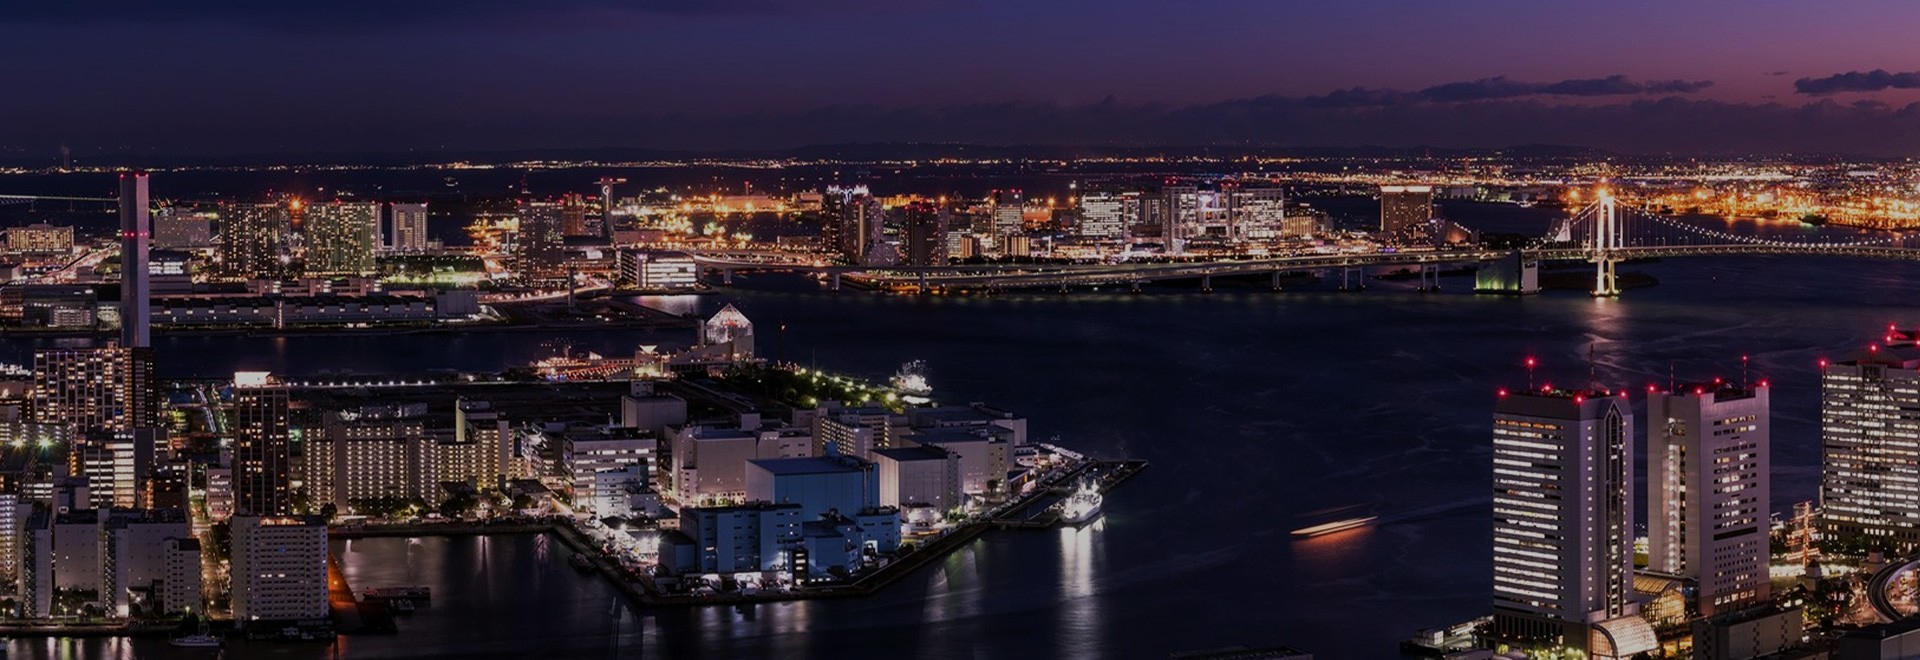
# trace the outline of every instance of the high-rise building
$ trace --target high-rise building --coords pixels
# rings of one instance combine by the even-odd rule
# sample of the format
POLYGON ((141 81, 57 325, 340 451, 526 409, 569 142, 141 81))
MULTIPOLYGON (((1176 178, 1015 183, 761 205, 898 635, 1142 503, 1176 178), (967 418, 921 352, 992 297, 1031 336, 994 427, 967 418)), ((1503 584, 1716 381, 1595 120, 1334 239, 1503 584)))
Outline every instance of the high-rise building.
POLYGON ((1087 193, 1079 198, 1079 219, 1077 230, 1081 237, 1099 240, 1113 240, 1125 237, 1129 223, 1125 215, 1125 204, 1122 197, 1111 192, 1098 191, 1087 193))
POLYGON ((387 205, 389 233, 387 247, 394 252, 415 252, 424 251, 428 246, 427 222, 428 214, 427 204, 421 203, 393 203, 387 205))
POLYGON ((1433 188, 1428 185, 1388 185, 1380 187, 1380 232, 1387 233, 1411 232, 1424 229, 1433 215, 1433 188))
POLYGON ((235 508, 238 513, 259 516, 280 516, 292 513, 291 441, 289 423, 289 396, 286 386, 266 372, 238 372, 234 377, 233 400, 234 444, 232 475, 235 508))
POLYGON ((1200 220, 1201 205, 1198 187, 1191 185, 1170 185, 1162 186, 1162 236, 1165 249, 1170 252, 1184 252, 1186 244, 1197 231, 1200 220))
POLYGON ((290 516, 259 516, 239 515, 232 520, 231 608, 236 624, 242 627, 259 624, 277 625, 289 622, 322 620, 328 616, 328 549, 326 523, 321 519, 290 516))
POLYGON ((1822 443, 1824 447, 1821 530, 1832 538, 1882 543, 1904 553, 1920 545, 1920 461, 1920 426, 1911 421, 1920 417, 1920 349, 1900 344, 1868 350, 1854 358, 1822 365, 1822 443))
POLYGON ((120 176, 119 207, 121 226, 121 345, 130 348, 146 348, 150 346, 149 328, 151 319, 148 262, 150 231, 148 189, 148 175, 144 172, 123 172, 120 176))
POLYGON ((908 203, 903 212, 902 223, 906 264, 916 266, 945 266, 948 261, 946 238, 950 219, 948 211, 941 205, 923 200, 908 203))
POLYGON ((308 275, 364 275, 374 271, 374 255, 379 243, 379 206, 372 202, 335 202, 312 204, 307 207, 304 226, 306 239, 305 268, 308 275))
POLYGON ((227 208, 222 217, 219 239, 218 252, 222 267, 228 274, 244 277, 278 277, 287 274, 290 255, 287 250, 292 230, 292 202, 284 203, 240 204, 227 208))
POLYGON ((1650 394, 1647 407, 1649 519, 1649 569, 1696 582, 1699 615, 1709 617, 1768 601, 1770 462, 1769 389, 1764 381, 1756 387, 1737 387, 1724 382, 1682 387, 1650 394))
POLYGON ((588 206, 584 198, 577 194, 569 194, 561 199, 561 216, 562 236, 567 237, 583 237, 596 235, 589 226, 587 220, 587 214, 588 206))
POLYGON ((530 201, 521 203, 519 211, 519 225, 515 244, 520 273, 524 278, 549 279, 564 275, 565 247, 564 238, 565 206, 557 202, 530 201))
POLYGON ((1651 628, 1635 609, 1633 586, 1633 412, 1624 392, 1544 390, 1502 394, 1495 407, 1493 425, 1493 551, 1494 618, 1490 632, 1494 637, 1516 643, 1590 649, 1596 637, 1607 637, 1616 648, 1655 643, 1651 628))
POLYGON ((866 186, 829 187, 823 199, 822 243, 824 248, 837 254, 848 263, 859 264, 864 263, 875 244, 883 238, 885 213, 881 201, 873 197, 866 186))

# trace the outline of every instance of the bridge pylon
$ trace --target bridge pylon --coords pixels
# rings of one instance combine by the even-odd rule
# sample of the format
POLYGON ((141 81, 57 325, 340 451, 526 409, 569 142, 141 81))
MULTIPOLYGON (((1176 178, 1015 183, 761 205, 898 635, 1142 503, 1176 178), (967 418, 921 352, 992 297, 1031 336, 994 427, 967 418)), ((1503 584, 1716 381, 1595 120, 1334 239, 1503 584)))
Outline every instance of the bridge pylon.
POLYGON ((1593 227, 1588 247, 1590 254, 1589 258, 1596 266, 1594 287, 1591 293, 1596 297, 1617 297, 1620 293, 1617 280, 1617 265, 1620 260, 1619 251, 1624 245, 1620 222, 1614 198, 1609 191, 1602 189, 1594 208, 1593 227))

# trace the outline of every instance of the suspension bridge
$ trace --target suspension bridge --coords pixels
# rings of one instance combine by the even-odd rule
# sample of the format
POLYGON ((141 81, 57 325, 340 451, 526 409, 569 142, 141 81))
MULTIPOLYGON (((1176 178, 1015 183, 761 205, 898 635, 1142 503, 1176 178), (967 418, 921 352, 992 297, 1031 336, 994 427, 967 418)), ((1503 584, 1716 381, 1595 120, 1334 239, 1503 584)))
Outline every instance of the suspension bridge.
POLYGON ((1212 278, 1270 275, 1277 290, 1284 276, 1338 271, 1344 285, 1352 285, 1370 269, 1401 268, 1416 271, 1422 287, 1436 286, 1442 269, 1479 266, 1519 254, 1524 260, 1542 263, 1587 262, 1595 268, 1591 294, 1601 297, 1620 296, 1618 265, 1629 260, 1722 256, 1801 255, 1920 261, 1920 233, 1878 233, 1837 236, 1830 232, 1788 239, 1726 231, 1620 203, 1605 191, 1558 222, 1529 247, 1516 249, 1475 247, 1396 249, 1383 246, 1362 251, 1289 254, 1269 257, 1193 262, 1127 262, 1112 264, 987 265, 882 267, 823 264, 816 257, 764 251, 733 253, 725 251, 696 252, 694 256, 705 269, 719 274, 729 285, 735 272, 772 271, 812 273, 827 278, 835 291, 847 275, 867 286, 889 290, 972 291, 1128 286, 1136 289, 1146 283, 1197 279, 1203 291, 1212 289, 1212 278))

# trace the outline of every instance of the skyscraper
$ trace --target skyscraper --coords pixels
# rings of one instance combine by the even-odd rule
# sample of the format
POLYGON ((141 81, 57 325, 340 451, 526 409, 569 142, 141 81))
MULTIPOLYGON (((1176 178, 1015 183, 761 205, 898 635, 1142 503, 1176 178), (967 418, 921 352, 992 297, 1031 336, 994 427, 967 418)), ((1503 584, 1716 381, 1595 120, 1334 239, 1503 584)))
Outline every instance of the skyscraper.
POLYGON ((1432 216, 1433 188, 1427 185, 1388 185, 1380 187, 1380 232, 1385 233, 1417 231, 1425 227, 1432 216))
POLYGON ((233 393, 234 444, 233 463, 233 486, 236 511, 260 517, 292 514, 290 457, 289 398, 285 385, 266 372, 240 372, 235 374, 233 393))
POLYGON ((308 207, 304 225, 306 241, 305 268, 309 275, 360 275, 374 271, 374 254, 379 242, 378 205, 372 202, 336 202, 313 204, 308 207))
POLYGON ((219 233, 218 252, 223 269, 229 274, 242 277, 276 277, 285 275, 289 260, 286 247, 292 228, 292 217, 290 203, 267 203, 263 204, 238 204, 227 209, 219 233))
POLYGON ((1632 409, 1623 391, 1546 389, 1502 394, 1495 407, 1493 427, 1494 607, 1493 636, 1513 642, 1590 649, 1596 637, 1608 637, 1617 648, 1624 636, 1653 642, 1652 630, 1633 608, 1633 472, 1632 409))
POLYGON ((389 233, 388 246, 390 250, 397 252, 417 252, 425 250, 428 244, 427 231, 427 205, 423 203, 393 203, 388 205, 389 221, 389 233))
POLYGON ((1766 602, 1768 595, 1770 464, 1769 388, 1764 382, 1752 388, 1717 382, 1652 393, 1648 401, 1649 568, 1696 582, 1699 613, 1708 617, 1766 602))
POLYGON ((1903 553, 1920 545, 1920 465, 1914 458, 1920 454, 1920 428, 1911 421, 1920 417, 1920 349, 1911 346, 1893 345, 1867 350, 1853 359, 1822 365, 1822 440, 1824 448, 1821 528, 1829 538, 1882 542, 1903 553))
POLYGON ((516 255, 521 275, 528 278, 545 279, 563 275, 565 251, 564 236, 565 208, 561 203, 538 201, 522 202, 519 211, 519 228, 516 238, 516 255))
POLYGON ((1124 201, 1120 196, 1111 192, 1100 191, 1086 193, 1079 200, 1080 213, 1078 231, 1080 237, 1099 240, 1111 240, 1123 238, 1126 234, 1128 222, 1124 212, 1124 201))
POLYGON ((123 172, 120 176, 119 209, 121 225, 121 345, 130 348, 149 348, 150 302, 148 256, 150 233, 148 189, 148 175, 144 172, 123 172))
POLYGON ((866 186, 829 187, 823 201, 823 247, 840 255, 847 263, 858 264, 864 263, 870 251, 883 236, 885 211, 880 201, 873 197, 866 186))
POLYGON ((908 204, 903 211, 904 248, 907 265, 920 266, 945 266, 948 261, 946 241, 950 217, 946 208, 933 202, 921 200, 908 204))

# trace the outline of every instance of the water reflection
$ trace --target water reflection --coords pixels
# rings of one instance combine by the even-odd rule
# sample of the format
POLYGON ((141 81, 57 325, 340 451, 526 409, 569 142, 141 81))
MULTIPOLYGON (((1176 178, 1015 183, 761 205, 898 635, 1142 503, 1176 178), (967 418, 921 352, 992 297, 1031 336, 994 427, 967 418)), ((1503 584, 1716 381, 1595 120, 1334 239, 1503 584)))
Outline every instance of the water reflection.
POLYGON ((1099 658, 1105 655, 1102 651, 1103 634, 1101 599, 1096 597, 1095 576, 1100 567, 1100 539, 1106 520, 1102 517, 1083 527, 1064 527, 1059 530, 1060 558, 1060 604, 1056 611, 1060 636, 1057 656, 1067 658, 1099 658))

